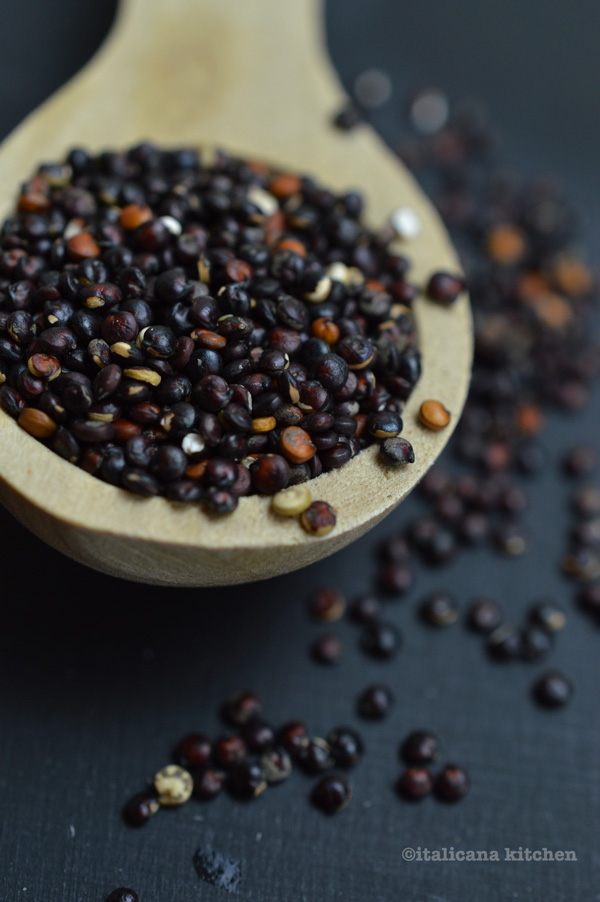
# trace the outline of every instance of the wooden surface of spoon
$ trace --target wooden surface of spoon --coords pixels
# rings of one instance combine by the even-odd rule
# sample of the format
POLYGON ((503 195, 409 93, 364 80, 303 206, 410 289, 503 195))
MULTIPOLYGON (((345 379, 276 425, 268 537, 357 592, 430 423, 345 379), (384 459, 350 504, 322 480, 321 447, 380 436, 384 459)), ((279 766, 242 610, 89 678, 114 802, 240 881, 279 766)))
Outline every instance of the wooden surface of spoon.
MULTIPOLYGON (((458 260, 438 217, 410 176, 368 126, 347 135, 334 130, 329 121, 345 96, 330 65, 323 40, 320 0, 247 0, 125 0, 109 37, 94 59, 75 78, 24 121, 0 147, 0 218, 12 211, 19 185, 41 161, 60 160, 73 145, 90 149, 123 148, 146 138, 163 145, 221 146, 236 153, 314 176, 333 189, 359 188, 366 195, 368 224, 380 226, 399 205, 412 206, 423 222, 422 232, 405 249, 413 264, 411 279, 422 285, 434 269, 458 270, 458 260)), ((415 447, 416 463, 396 471, 379 465, 377 446, 367 448, 340 469, 327 472, 310 483, 314 498, 328 500, 338 511, 337 527, 325 538, 307 536, 296 520, 281 519, 270 513, 270 499, 259 495, 243 498, 234 514, 217 519, 204 514, 194 505, 175 505, 162 498, 143 499, 98 480, 49 451, 0 410, 0 501, 26 526, 45 541, 76 560, 113 575, 155 584, 193 586, 241 583, 277 575, 311 563, 350 543, 376 524, 406 496, 439 455, 460 415, 468 388, 472 355, 472 329, 468 299, 463 296, 449 309, 420 297, 413 306, 423 358, 423 375, 406 407, 403 434, 415 447), (451 426, 440 432, 429 432, 418 423, 418 408, 425 398, 439 398, 452 413, 451 426)))

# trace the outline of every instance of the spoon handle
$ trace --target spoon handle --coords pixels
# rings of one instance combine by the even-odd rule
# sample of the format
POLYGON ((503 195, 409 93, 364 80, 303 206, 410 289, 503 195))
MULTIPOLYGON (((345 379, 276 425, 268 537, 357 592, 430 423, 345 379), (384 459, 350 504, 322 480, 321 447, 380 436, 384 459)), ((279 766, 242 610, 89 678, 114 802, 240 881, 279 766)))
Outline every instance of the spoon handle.
POLYGON ((146 84, 145 97, 160 96, 163 100, 160 115, 169 115, 169 109, 187 107, 190 116, 203 114, 203 107, 228 103, 233 114, 250 106, 260 117, 278 117, 303 97, 321 108, 330 106, 333 95, 338 97, 328 60, 324 37, 322 0, 168 0, 121 0, 117 22, 105 51, 112 59, 115 73, 125 77, 121 90, 131 86, 138 99, 143 99, 140 83, 146 84))

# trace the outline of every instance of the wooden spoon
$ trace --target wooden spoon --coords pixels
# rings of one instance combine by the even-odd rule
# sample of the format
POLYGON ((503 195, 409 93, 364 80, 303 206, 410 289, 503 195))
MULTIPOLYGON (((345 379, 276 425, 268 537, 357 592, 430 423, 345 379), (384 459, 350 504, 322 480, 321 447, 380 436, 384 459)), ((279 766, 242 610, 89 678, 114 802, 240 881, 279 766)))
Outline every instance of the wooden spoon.
MULTIPOLYGON (((424 226, 420 235, 406 247, 414 265, 410 276, 422 284, 434 269, 458 270, 457 258, 434 210, 402 166, 367 125, 347 135, 334 130, 329 121, 345 98, 325 52, 320 0, 234 2, 222 0, 123 0, 113 31, 93 60, 69 83, 26 119, 0 147, 0 217, 12 211, 18 187, 40 161, 61 159, 72 145, 93 149, 124 148, 145 138, 164 145, 217 145, 249 157, 275 162, 294 171, 310 173, 335 189, 361 188, 366 194, 371 224, 382 225, 394 208, 404 204, 416 211, 424 226)), ((421 298, 413 306, 424 360, 423 376, 406 407, 404 435, 414 444, 417 462, 397 471, 380 466, 376 445, 365 450, 340 469, 324 474, 310 484, 315 499, 325 499, 337 509, 337 526, 331 534, 317 539, 304 533, 297 520, 280 519, 271 513, 269 497, 243 497, 234 515, 212 519, 192 505, 175 505, 162 498, 143 499, 92 477, 45 448, 0 410, 0 500, 29 530, 68 556, 106 573, 154 584, 192 586, 242 583, 291 571, 331 554, 372 528, 407 495, 439 455, 459 417, 467 392, 472 354, 472 325, 466 296, 449 309, 421 298), (451 425, 439 433, 426 430, 416 420, 420 404, 426 398, 440 399, 452 413, 451 425)))

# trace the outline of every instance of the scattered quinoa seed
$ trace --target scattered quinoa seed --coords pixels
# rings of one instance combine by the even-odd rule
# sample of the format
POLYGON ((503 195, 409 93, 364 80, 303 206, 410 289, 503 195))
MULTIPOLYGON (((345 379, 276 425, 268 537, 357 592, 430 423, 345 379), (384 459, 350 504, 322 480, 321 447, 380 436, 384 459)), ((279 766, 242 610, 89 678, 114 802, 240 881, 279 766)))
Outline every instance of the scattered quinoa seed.
POLYGON ((298 484, 275 494, 272 499, 271 505, 274 513, 280 516, 289 517, 294 517, 300 515, 309 507, 312 502, 312 497, 310 489, 304 484, 298 484))
POLYGON ((159 804, 167 806, 175 806, 185 803, 191 796, 193 788, 193 780, 189 772, 183 768, 177 765, 168 765, 157 772, 154 778, 154 786, 158 795, 159 804))
POLYGON ((428 428, 435 431, 443 429, 450 423, 450 413, 439 400, 425 400, 421 405, 419 412, 419 417, 422 424, 428 428))

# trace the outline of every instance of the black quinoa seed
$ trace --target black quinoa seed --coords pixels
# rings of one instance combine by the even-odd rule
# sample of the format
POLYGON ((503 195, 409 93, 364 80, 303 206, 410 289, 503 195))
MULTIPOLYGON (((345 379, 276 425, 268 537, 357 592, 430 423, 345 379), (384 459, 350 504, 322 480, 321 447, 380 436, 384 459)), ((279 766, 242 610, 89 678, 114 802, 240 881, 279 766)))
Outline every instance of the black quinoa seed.
POLYGON ((398 781, 396 788, 399 795, 403 798, 410 801, 419 801, 431 793, 434 783, 433 779, 429 771, 423 767, 408 767, 402 774, 398 781))
POLYGON ((245 743, 240 737, 234 735, 230 735, 219 738, 214 744, 213 749, 213 758, 217 766, 227 771, 232 770, 237 767, 246 762, 248 755, 248 749, 245 743))
POLYGON ((224 704, 222 708, 223 718, 234 726, 242 726, 251 722, 257 719, 261 716, 263 709, 263 704, 260 698, 252 691, 242 691, 231 696, 224 704))
POLYGON ((565 611, 552 601, 540 601, 530 608, 528 614, 530 622, 540 628, 550 633, 557 633, 565 627, 567 619, 565 611))
POLYGON ((336 774, 332 774, 323 778, 318 782, 313 791, 312 796, 313 803, 325 813, 329 815, 336 814, 348 805, 352 796, 352 789, 349 783, 342 777, 336 774))
POLYGON ((420 606, 419 611, 421 619, 427 623, 436 626, 447 626, 457 621, 459 614, 459 608, 455 598, 448 593, 439 591, 433 593, 423 600, 420 606))
POLYGON ((542 659, 548 655, 553 647, 553 637, 548 631, 538 626, 531 624, 522 630, 521 637, 521 657, 525 660, 534 662, 542 659))
POLYGON ((414 449, 408 440, 401 437, 391 437, 384 440, 380 447, 380 456, 383 463, 389 466, 405 466, 403 465, 414 463, 415 459, 414 449))
POLYGON ((334 760, 330 746, 324 739, 317 737, 309 739, 308 743, 302 746, 297 753, 297 761, 300 767, 308 774, 318 774, 330 769, 334 766, 334 760))
POLYGON ((383 612, 383 607, 380 601, 375 597, 371 595, 364 595, 356 599, 352 604, 349 611, 350 618, 356 623, 361 624, 366 624, 371 623, 380 619, 383 612))
POLYGON ((147 823, 154 814, 156 814, 160 806, 155 793, 145 792, 133 796, 125 805, 123 811, 123 816, 126 822, 132 826, 142 826, 147 823))
POLYGON ((435 790, 437 797, 444 801, 451 802, 458 801, 468 793, 470 786, 470 778, 466 771, 458 765, 449 764, 440 772, 435 781, 435 790))
POLYGON ((234 769, 227 777, 227 790, 236 798, 243 801, 247 801, 257 798, 267 787, 267 781, 264 772, 258 763, 245 763, 234 769))
POLYGON ((381 659, 389 659, 396 655, 400 648, 402 643, 402 639, 400 634, 396 627, 389 623, 385 623, 381 621, 373 621, 366 624, 361 635, 361 648, 370 656, 381 659))
POLYGON ((488 599, 481 599, 472 603, 467 612, 467 624, 473 631, 486 634, 491 632, 497 628, 502 623, 503 615, 501 610, 495 601, 488 599))
POLYGON ((225 774, 220 770, 207 766, 193 771, 194 788, 193 793, 194 797, 202 801, 209 801, 215 798, 222 791, 225 780, 225 774))
POLYGON ((275 744, 276 738, 274 729, 264 720, 252 720, 242 728, 242 737, 248 748, 253 752, 260 753, 271 747, 275 744))
POLYGON ((321 664, 328 665, 338 664, 342 657, 344 649, 343 644, 339 636, 328 633, 317 638, 313 643, 311 647, 311 654, 314 660, 321 664))
POLYGON ((512 623, 503 623, 489 634, 487 642, 487 648, 490 655, 496 659, 502 661, 513 660, 522 656, 522 634, 512 623))
POLYGON ((573 686, 569 679, 561 673, 557 671, 550 671, 537 679, 533 686, 533 697, 541 706, 551 708, 561 707, 569 702, 573 694, 573 686))
POLYGON ((385 718, 390 712, 394 705, 394 696, 391 690, 386 686, 382 684, 378 684, 367 687, 359 696, 357 702, 357 711, 360 717, 370 720, 380 720, 385 718))
POLYGON ((307 727, 302 721, 290 721, 282 726, 277 733, 279 743, 288 753, 294 757, 298 755, 302 748, 306 746, 309 740, 307 727))
POLYGON ((332 756, 339 767, 347 768, 355 766, 360 759, 364 751, 364 747, 362 739, 358 733, 353 729, 349 727, 338 727, 331 731, 327 737, 327 741, 331 749, 332 756))
POLYGON ((400 756, 407 764, 414 765, 421 765, 430 764, 438 758, 440 753, 440 742, 437 736, 432 732, 425 730, 417 730, 409 734, 403 741, 400 748, 400 756))
POLYGON ((212 752, 212 745, 210 740, 203 734, 194 733, 187 736, 180 742, 177 748, 176 755, 177 763, 186 769, 194 768, 206 765, 210 760, 212 752))

